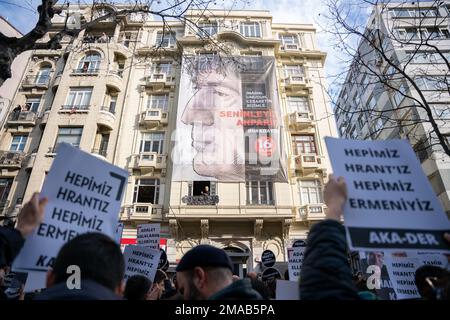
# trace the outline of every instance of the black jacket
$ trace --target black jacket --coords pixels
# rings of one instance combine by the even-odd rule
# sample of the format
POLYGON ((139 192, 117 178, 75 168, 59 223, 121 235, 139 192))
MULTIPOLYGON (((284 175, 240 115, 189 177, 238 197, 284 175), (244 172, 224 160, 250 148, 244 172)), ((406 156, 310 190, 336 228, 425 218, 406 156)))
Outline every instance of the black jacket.
POLYGON ((333 220, 326 220, 317 224, 311 228, 307 241, 307 245, 300 275, 300 296, 302 300, 337 299, 343 300, 358 299, 357 290, 353 283, 351 270, 347 257, 347 245, 344 227, 338 222, 333 220))
POLYGON ((89 280, 81 280, 81 289, 73 289, 71 290, 67 288, 66 282, 59 283, 52 287, 48 289, 46 289, 35 297, 35 300, 121 300, 122 298, 117 295, 111 290, 93 281, 89 280))
POLYGON ((260 294, 252 288, 250 279, 242 279, 234 282, 228 286, 211 296, 208 300, 263 300, 260 294))
POLYGON ((6 265, 11 266, 13 261, 20 251, 24 244, 25 240, 19 231, 15 229, 4 227, 0 227, 0 267, 6 265))

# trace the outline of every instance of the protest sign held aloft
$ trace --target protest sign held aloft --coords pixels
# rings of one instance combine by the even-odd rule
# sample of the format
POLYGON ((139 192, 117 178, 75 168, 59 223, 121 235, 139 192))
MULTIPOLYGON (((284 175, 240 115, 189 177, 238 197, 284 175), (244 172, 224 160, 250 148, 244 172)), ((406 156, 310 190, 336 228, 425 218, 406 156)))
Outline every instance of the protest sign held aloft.
POLYGON ((271 250, 264 250, 261 257, 261 262, 263 265, 266 268, 274 266, 276 261, 276 258, 274 254, 271 250))
POLYGON ((119 244, 120 245, 123 232, 124 226, 124 224, 119 222, 116 227, 114 238, 115 242, 119 244))
POLYGON ((288 264, 289 280, 292 281, 298 281, 300 276, 301 269, 304 257, 304 254, 306 247, 301 246, 303 247, 298 247, 288 248, 288 264))
POLYGON ((125 281, 129 278, 134 275, 142 275, 153 281, 156 273, 161 254, 160 249, 156 250, 149 247, 136 245, 128 245, 125 249, 124 255, 125 265, 125 281))
POLYGON ((61 246, 79 234, 90 232, 100 232, 114 239, 121 202, 128 176, 127 171, 112 165, 65 143, 61 143, 57 150, 57 155, 45 180, 40 196, 47 197, 49 201, 46 207, 44 220, 31 236, 27 238, 23 248, 13 264, 13 268, 17 269, 41 272, 45 278, 45 273, 52 264, 61 246))
POLYGON ((159 250, 160 246, 160 224, 139 224, 137 230, 137 244, 159 250))
POLYGON ((281 279, 281 275, 279 271, 275 268, 274 268, 271 267, 264 270, 261 276, 262 281, 266 282, 271 281, 278 279, 281 279))
POLYGON ((450 222, 443 210, 409 143, 405 140, 368 141, 346 140, 326 137, 326 142, 335 177, 341 176, 345 178, 348 190, 348 199, 344 209, 344 218, 350 249, 354 251, 395 251, 414 250, 442 252, 450 252, 450 248, 443 238, 443 233, 450 230, 450 222))

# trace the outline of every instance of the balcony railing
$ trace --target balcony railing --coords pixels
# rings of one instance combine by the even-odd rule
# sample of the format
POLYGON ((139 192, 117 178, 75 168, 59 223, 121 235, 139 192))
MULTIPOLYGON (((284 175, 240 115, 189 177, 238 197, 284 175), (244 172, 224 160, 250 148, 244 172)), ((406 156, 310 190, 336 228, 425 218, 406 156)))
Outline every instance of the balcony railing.
POLYGON ((14 168, 18 169, 22 167, 23 162, 25 158, 25 154, 24 152, 16 151, 0 151, 0 167, 7 168, 14 168))
POLYGON ((110 71, 109 72, 109 73, 117 76, 121 78, 123 78, 123 70, 112 70, 110 71))
POLYGON ((101 111, 105 111, 111 113, 111 114, 115 114, 115 108, 110 107, 106 106, 102 106, 101 109, 101 111))
POLYGON ((323 204, 309 204, 301 207, 298 210, 299 217, 303 220, 320 220, 325 219, 325 214, 326 206, 323 204))
POLYGON ((95 75, 99 73, 99 68, 79 68, 77 69, 73 69, 73 74, 78 75, 95 75))
POLYGON ((113 42, 113 36, 103 35, 85 35, 83 39, 83 43, 109 43, 113 42))
POLYGON ((9 115, 8 122, 9 125, 14 124, 30 125, 34 125, 36 122, 36 116, 35 112, 31 111, 24 111, 20 112, 13 112, 9 115))
POLYGON ((201 205, 199 206, 217 205, 219 202, 219 196, 217 195, 200 195, 198 196, 185 196, 182 198, 182 202, 188 205, 201 205))
POLYGON ((23 84, 23 86, 34 87, 48 87, 50 80, 51 76, 49 75, 29 75, 25 77, 23 84))
POLYGON ((67 112, 75 113, 76 112, 86 112, 89 110, 90 106, 91 105, 62 105, 60 111, 67 112))
POLYGON ((92 153, 98 155, 99 155, 106 158, 107 156, 107 148, 94 148, 93 150, 92 148, 92 153))

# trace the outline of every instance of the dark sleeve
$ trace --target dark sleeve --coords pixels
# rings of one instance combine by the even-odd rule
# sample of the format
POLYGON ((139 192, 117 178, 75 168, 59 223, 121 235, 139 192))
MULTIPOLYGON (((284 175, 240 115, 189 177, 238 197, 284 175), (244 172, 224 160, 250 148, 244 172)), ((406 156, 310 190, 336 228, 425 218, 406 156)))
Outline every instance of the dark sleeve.
POLYGON ((0 266, 5 265, 11 265, 13 261, 20 251, 23 245, 25 240, 21 234, 18 230, 4 227, 0 227, 0 266))
POLYGON ((303 263, 300 278, 300 296, 302 300, 333 299, 358 299, 356 288, 353 283, 351 271, 347 257, 347 247, 344 227, 339 222, 332 220, 325 220, 313 226, 309 234, 303 263))

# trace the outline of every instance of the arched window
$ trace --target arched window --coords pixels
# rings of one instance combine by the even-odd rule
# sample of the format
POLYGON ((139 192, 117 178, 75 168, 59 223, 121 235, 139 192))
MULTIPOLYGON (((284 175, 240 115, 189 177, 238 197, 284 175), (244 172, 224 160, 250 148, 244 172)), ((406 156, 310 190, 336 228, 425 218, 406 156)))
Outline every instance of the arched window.
POLYGON ((78 67, 78 72, 83 73, 94 73, 98 72, 99 66, 100 68, 101 56, 97 53, 87 53, 80 61, 78 67))
POLYGON ((39 84, 48 84, 48 82, 49 82, 52 69, 51 66, 45 65, 46 66, 42 66, 39 71, 36 78, 36 83, 39 84))

